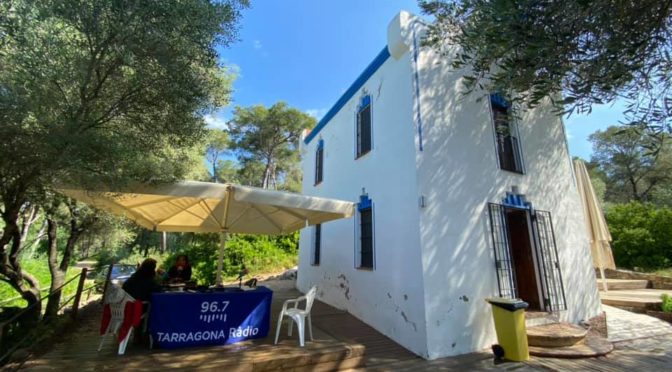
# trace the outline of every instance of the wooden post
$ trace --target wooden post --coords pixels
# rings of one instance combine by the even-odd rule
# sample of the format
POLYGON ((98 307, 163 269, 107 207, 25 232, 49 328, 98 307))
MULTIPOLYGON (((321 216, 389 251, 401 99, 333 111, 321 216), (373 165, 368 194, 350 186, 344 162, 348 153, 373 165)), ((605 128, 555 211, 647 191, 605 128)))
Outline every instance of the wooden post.
POLYGON ((73 304, 72 313, 71 315, 73 319, 76 319, 80 300, 87 274, 87 267, 83 268, 82 269, 79 280, 78 285, 73 304))
POLYGON ((106 293, 108 285, 108 284, 110 281, 112 271, 114 263, 115 262, 111 262, 109 266, 104 285, 102 298, 101 301, 104 305, 105 301, 106 293))

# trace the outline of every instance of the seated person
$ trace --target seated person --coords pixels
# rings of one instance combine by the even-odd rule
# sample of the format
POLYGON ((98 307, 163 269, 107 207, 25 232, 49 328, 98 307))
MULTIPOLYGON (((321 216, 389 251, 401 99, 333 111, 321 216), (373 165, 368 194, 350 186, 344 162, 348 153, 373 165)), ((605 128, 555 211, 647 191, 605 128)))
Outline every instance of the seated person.
POLYGON ((170 283, 183 283, 191 280, 192 270, 186 255, 179 255, 174 265, 169 269, 168 274, 168 278, 170 283))
POLYGON ((126 292, 136 300, 145 301, 149 301, 152 292, 159 291, 161 288, 155 279, 156 275, 156 267, 157 263, 155 259, 147 258, 142 263, 139 268, 130 278, 125 281, 122 287, 126 292))

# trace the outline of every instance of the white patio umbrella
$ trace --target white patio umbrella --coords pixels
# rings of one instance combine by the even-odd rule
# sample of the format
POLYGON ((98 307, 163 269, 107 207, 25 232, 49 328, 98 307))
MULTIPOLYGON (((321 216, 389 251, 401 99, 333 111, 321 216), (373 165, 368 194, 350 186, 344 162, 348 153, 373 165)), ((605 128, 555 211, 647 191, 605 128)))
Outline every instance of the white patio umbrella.
POLYGON ((599 268, 604 290, 608 292, 608 287, 605 279, 604 268, 616 269, 612 252, 609 243, 612 239, 606 223, 606 221, 589 177, 586 167, 583 161, 576 159, 574 162, 574 168, 577 186, 583 204, 584 214, 591 245, 591 252, 593 259, 594 266, 599 268))
POLYGON ((342 218, 350 218, 354 212, 354 203, 345 201, 315 197, 238 185, 190 181, 185 181, 174 184, 154 186, 139 185, 120 190, 93 191, 66 187, 59 188, 58 191, 72 198, 106 211, 129 218, 149 230, 172 232, 191 232, 220 233, 220 245, 217 269, 217 284, 221 286, 221 275, 225 245, 229 233, 265 234, 273 235, 289 233, 308 226, 342 218))

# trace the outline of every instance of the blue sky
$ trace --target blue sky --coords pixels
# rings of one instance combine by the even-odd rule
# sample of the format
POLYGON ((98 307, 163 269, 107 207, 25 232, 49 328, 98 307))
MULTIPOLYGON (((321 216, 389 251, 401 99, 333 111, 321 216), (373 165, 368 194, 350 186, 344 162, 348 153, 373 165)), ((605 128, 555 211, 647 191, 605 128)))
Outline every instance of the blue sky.
MULTIPOLYGON (((236 66, 238 77, 234 84, 233 101, 231 106, 206 119, 212 127, 221 127, 230 117, 234 105, 247 106, 258 104, 270 105, 281 100, 318 118, 322 117, 385 45, 387 24, 401 8, 420 15, 416 0, 312 0, 285 0, 281 1, 259 0, 252 2, 252 8, 244 11, 240 33, 240 41, 225 49, 219 49, 223 64, 236 66)), ((622 110, 620 105, 596 107, 591 115, 573 116, 565 120, 571 153, 589 159, 591 148, 587 140, 588 135, 620 120, 622 110)))

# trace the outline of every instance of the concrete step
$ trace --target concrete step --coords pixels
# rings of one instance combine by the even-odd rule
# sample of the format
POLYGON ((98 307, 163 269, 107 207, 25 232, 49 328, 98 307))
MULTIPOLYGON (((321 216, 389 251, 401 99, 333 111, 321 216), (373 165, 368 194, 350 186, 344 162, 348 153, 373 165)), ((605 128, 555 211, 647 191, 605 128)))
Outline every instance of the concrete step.
POLYGON ((600 336, 592 332, 587 335, 583 341, 570 346, 556 347, 548 347, 530 346, 529 349, 530 355, 539 357, 562 358, 585 358, 602 356, 611 352, 614 348, 612 343, 600 336))
POLYGON ((568 323, 555 323, 532 327, 527 329, 528 345, 530 346, 554 348, 559 347, 565 347, 575 345, 583 341, 587 334, 588 330, 576 325, 568 323))
MULTIPOLYGON (((621 279, 605 279, 609 291, 617 290, 647 289, 649 282, 646 280, 621 279)), ((598 291, 604 291, 603 280, 601 279, 597 279, 598 291)))
POLYGON ((618 307, 625 310, 641 313, 645 313, 648 309, 654 311, 659 310, 662 302, 661 297, 662 293, 669 293, 669 290, 647 289, 639 289, 637 290, 620 290, 604 292, 600 292, 600 296, 602 304, 618 307))
POLYGON ((559 322, 559 316, 553 313, 532 311, 526 311, 525 316, 526 328, 528 328, 550 324, 557 323, 559 322))

